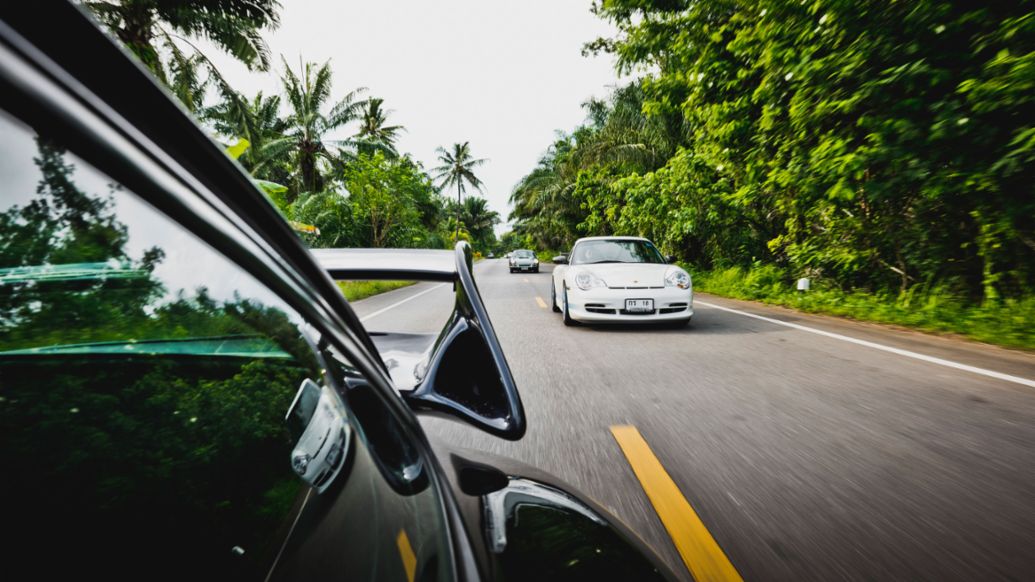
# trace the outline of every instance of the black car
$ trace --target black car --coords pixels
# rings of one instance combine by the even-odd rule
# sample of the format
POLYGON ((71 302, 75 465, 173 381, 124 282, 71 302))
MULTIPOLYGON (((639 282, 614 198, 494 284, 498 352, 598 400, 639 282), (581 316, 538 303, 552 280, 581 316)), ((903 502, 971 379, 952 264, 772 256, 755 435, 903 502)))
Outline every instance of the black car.
POLYGON ((471 274, 471 251, 463 242, 453 251, 390 252, 370 262, 361 251, 340 252, 319 263, 246 175, 136 63, 73 4, 6 2, 0 10, 0 424, 4 542, 0 554, 5 576, 38 579, 248 579, 481 580, 672 579, 653 553, 597 506, 546 475, 514 462, 429 442, 414 413, 446 415, 506 439, 521 439, 527 425, 518 393, 471 274), (335 273, 356 277, 404 276, 453 282, 456 310, 434 342, 399 334, 369 335, 331 280, 335 273), (394 379, 382 351, 408 353, 409 383, 394 379))

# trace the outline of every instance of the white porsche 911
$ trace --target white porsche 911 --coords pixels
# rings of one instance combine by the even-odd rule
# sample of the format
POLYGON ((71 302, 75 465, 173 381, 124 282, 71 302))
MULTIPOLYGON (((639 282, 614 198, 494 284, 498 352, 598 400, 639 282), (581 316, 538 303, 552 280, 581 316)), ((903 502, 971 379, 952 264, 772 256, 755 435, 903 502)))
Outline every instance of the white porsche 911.
POLYGON ((570 255, 555 257, 554 262, 559 264, 553 271, 551 297, 554 311, 562 313, 565 325, 573 325, 577 322, 619 323, 652 322, 688 323, 693 315, 692 285, 690 275, 661 254, 649 240, 637 237, 589 237, 577 240, 570 255))

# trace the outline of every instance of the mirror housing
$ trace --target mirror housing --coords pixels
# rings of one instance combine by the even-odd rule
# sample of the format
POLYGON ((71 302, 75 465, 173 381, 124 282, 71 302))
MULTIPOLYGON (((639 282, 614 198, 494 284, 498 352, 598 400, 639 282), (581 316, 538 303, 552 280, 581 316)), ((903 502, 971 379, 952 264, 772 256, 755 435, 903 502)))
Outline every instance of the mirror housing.
POLYGON ((675 255, 665 255, 664 258, 666 262, 671 264, 676 262, 676 258, 675 255))
POLYGON ((563 255, 559 255, 552 258, 552 262, 556 264, 567 264, 568 262, 568 257, 569 256, 561 254, 563 255))
POLYGON ((413 411, 437 414, 459 420, 505 439, 518 440, 525 434, 526 424, 522 403, 510 370, 473 278, 473 251, 468 243, 460 240, 453 251, 393 249, 312 249, 312 254, 334 280, 376 279, 452 282, 455 295, 454 308, 439 335, 395 333, 373 333, 371 339, 394 382, 398 392, 413 411))
POLYGON ((417 373, 422 376, 413 391, 403 393, 403 397, 415 411, 424 411, 459 418, 492 434, 510 440, 518 440, 525 434, 526 426, 523 408, 515 383, 473 278, 471 246, 462 241, 456 245, 455 254, 457 280, 454 284, 456 298, 453 312, 435 343, 424 365, 418 366, 417 373))

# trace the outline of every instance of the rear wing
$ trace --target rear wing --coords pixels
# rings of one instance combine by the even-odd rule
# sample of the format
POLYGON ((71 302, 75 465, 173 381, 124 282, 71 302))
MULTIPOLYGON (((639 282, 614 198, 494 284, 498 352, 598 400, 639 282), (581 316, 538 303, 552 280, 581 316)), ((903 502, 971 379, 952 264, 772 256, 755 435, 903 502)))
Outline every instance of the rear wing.
POLYGON ((453 250, 371 249, 312 249, 312 253, 322 268, 335 280, 406 280, 452 282, 455 295, 454 309, 442 330, 426 349, 413 354, 413 334, 376 333, 371 336, 396 383, 400 393, 412 408, 461 419, 493 434, 511 440, 521 439, 526 428, 523 406, 507 362, 474 280, 471 246, 461 240, 453 250), (407 362, 407 370, 396 370, 401 362, 407 362), (410 378, 405 383, 398 380, 404 377, 410 378))
POLYGON ((457 251, 416 249, 315 249, 311 251, 321 266, 336 280, 407 280, 452 282, 458 280, 458 272, 462 267, 461 262, 467 262, 467 272, 471 267, 469 257, 460 252, 459 246, 457 251))

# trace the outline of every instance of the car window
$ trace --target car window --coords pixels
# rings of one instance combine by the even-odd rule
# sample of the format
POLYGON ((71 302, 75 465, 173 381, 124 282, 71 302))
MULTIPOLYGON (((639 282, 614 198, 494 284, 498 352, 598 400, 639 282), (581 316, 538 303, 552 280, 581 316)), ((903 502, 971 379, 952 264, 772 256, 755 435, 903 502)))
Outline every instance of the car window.
POLYGON ((665 263, 664 259, 654 245, 648 241, 636 240, 589 240, 578 243, 573 251, 571 264, 620 263, 665 263))
POLYGON ((527 250, 519 250, 514 253, 517 258, 530 258, 534 257, 534 252, 527 250))
MULTIPOLYGON (((448 577, 448 542, 435 488, 417 451, 397 452, 392 469, 409 468, 401 478, 381 468, 378 458, 388 439, 374 433, 372 413, 357 414, 348 406, 350 386, 366 384, 340 353, 329 366, 326 343, 302 316, 266 286, 135 195, 52 140, 0 113, 0 176, 5 184, 0 212, 0 462, 7 470, 0 489, 5 504, 6 568, 46 578, 69 568, 84 576, 182 578, 350 577, 403 579, 415 572, 448 577)), ((380 426, 393 416, 381 410, 380 426)))

